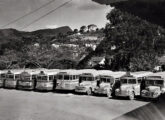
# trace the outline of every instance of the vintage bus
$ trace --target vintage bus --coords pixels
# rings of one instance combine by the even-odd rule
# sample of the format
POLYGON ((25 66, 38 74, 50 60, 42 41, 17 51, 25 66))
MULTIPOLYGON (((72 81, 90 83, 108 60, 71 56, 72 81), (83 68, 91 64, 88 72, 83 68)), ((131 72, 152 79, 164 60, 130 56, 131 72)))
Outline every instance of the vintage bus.
POLYGON ((88 95, 92 95, 94 91, 94 89, 97 83, 98 80, 99 82, 99 72, 96 70, 85 70, 84 73, 81 74, 79 78, 79 84, 77 87, 76 85, 75 92, 80 93, 86 93, 88 95))
POLYGON ((159 98, 160 96, 161 95, 165 93, 165 72, 157 72, 159 73, 154 73, 146 77, 145 81, 144 79, 144 84, 142 81, 141 85, 142 89, 141 93, 141 97, 155 99, 159 98))
POLYGON ((79 81, 79 75, 80 75, 82 71, 80 70, 69 69, 67 70, 61 70, 57 75, 55 90, 65 90, 74 91, 76 86, 78 85, 79 81))
POLYGON ((27 70, 23 71, 20 75, 20 80, 18 80, 18 81, 17 84, 18 82, 17 87, 18 89, 29 90, 34 90, 36 85, 37 73, 38 75, 41 69, 34 69, 32 70, 27 70))
POLYGON ((36 82, 37 80, 35 90, 42 91, 52 91, 54 87, 54 82, 56 78, 56 74, 58 73, 58 70, 47 70, 43 71, 39 71, 41 72, 38 74, 37 73, 37 78, 36 82))
POLYGON ((6 79, 6 75, 7 71, 5 70, 1 71, 0 72, 0 87, 1 89, 4 85, 4 80, 6 79))
POLYGON ((147 76, 153 73, 151 72, 142 71, 138 72, 127 73, 127 75, 123 76, 120 80, 120 87, 115 89, 115 96, 129 97, 130 100, 132 100, 136 97, 134 96, 140 96, 140 85, 142 80, 147 76))
POLYGON ((6 76, 4 82, 4 88, 14 88, 12 89, 17 88, 17 83, 19 79, 20 81, 20 74, 24 71, 22 70, 9 70, 6 74, 6 76))
POLYGON ((126 72, 117 72, 107 71, 103 71, 100 73, 99 71, 100 76, 100 80, 97 82, 100 82, 96 85, 98 86, 95 86, 94 93, 97 94, 103 94, 108 95, 106 96, 110 98, 112 93, 112 89, 115 83, 120 80, 120 78, 126 74, 126 72))

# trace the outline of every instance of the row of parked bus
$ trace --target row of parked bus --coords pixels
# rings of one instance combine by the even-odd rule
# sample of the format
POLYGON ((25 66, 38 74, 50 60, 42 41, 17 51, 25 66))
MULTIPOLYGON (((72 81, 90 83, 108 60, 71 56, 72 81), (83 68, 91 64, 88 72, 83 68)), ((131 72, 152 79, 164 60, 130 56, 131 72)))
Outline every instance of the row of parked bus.
POLYGON ((0 71, 0 87, 2 88, 19 89, 26 90, 49 91, 65 90, 69 91, 73 91, 77 93, 84 93, 88 95, 97 94, 103 94, 107 95, 108 98, 113 97, 119 97, 117 96, 127 97, 131 100, 132 100, 137 96, 139 96, 147 98, 157 98, 162 94, 164 94, 165 90, 165 72, 154 73, 146 71, 134 72, 125 72, 121 71, 115 72, 107 70, 102 70, 86 69, 78 70, 70 69, 66 70, 52 69, 45 69, 41 68, 41 69, 19 69, 6 70, 0 71))

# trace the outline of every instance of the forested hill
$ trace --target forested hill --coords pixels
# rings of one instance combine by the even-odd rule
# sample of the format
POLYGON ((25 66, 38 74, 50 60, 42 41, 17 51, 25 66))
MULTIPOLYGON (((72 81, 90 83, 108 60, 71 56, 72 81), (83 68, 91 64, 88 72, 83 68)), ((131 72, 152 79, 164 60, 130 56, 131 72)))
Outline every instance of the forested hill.
POLYGON ((24 38, 30 38, 30 39, 34 38, 41 37, 41 36, 46 39, 48 38, 57 36, 60 32, 61 33, 65 34, 71 31, 72 31, 70 27, 66 26, 62 27, 61 27, 54 29, 44 29, 30 32, 20 31, 19 31, 15 29, 0 29, 0 45, 5 44, 3 43, 8 43, 10 41, 15 41, 15 42, 20 40, 24 38))

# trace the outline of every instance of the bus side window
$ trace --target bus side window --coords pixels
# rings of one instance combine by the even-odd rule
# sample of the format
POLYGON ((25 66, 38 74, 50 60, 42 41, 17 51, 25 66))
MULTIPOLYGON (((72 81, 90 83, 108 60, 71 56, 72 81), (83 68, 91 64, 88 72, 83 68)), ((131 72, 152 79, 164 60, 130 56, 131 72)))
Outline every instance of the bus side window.
POLYGON ((20 75, 15 75, 15 79, 19 79, 20 77, 20 75))
POLYGON ((73 75, 69 75, 69 80, 73 80, 73 75))
POLYGON ((50 81, 53 81, 53 75, 50 75, 49 78, 50 81))
POLYGON ((141 83, 142 79, 143 78, 139 78, 137 79, 138 83, 141 83))

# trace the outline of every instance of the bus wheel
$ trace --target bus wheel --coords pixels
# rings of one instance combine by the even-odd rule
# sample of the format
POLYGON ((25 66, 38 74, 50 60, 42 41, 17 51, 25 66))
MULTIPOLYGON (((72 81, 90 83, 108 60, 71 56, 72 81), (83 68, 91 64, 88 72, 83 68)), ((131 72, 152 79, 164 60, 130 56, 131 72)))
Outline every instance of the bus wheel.
POLYGON ((87 91, 87 95, 92 95, 92 89, 90 87, 87 91))
POLYGON ((134 100, 135 96, 133 91, 129 93, 129 98, 130 100, 134 100))

